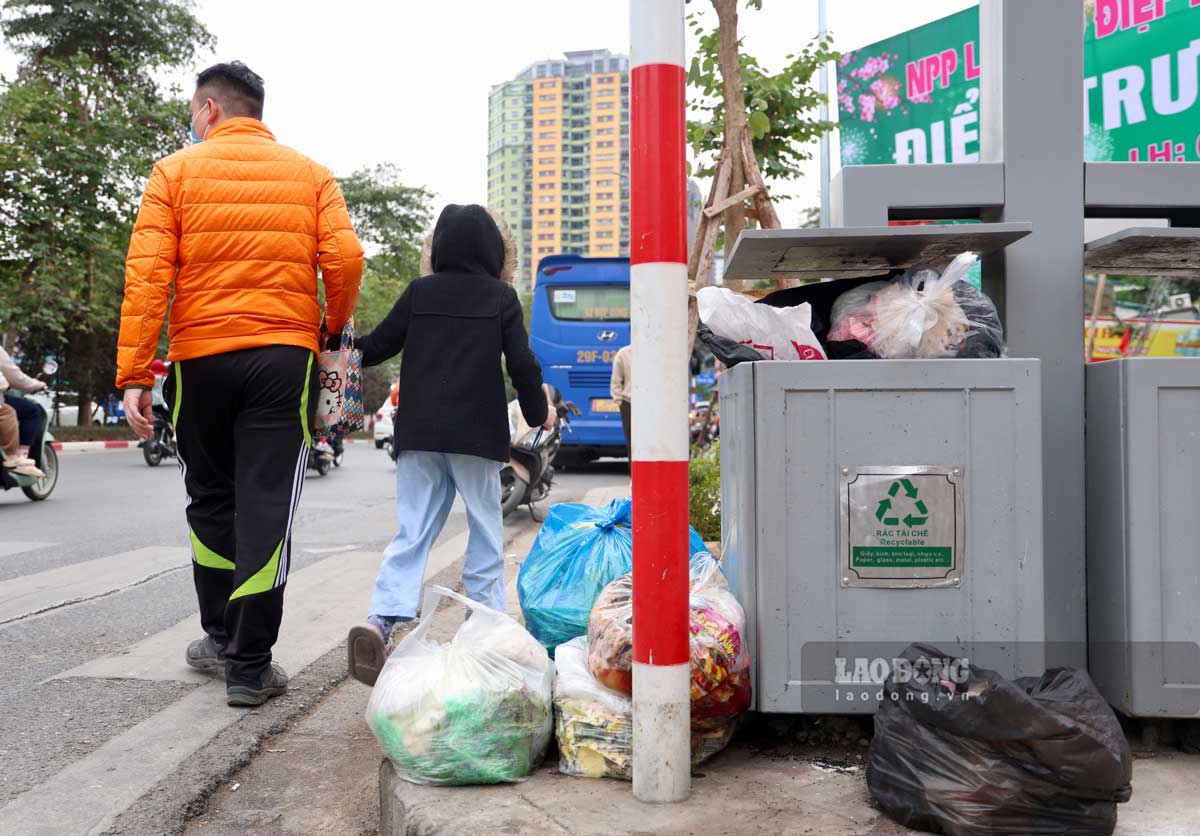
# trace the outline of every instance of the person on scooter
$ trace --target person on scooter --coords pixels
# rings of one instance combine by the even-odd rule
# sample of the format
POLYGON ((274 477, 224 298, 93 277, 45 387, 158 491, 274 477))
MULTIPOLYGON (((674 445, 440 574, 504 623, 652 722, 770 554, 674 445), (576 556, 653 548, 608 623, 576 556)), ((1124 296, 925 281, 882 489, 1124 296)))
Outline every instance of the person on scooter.
POLYGON ((13 408, 17 416, 19 427, 19 438, 18 457, 27 458, 45 419, 45 412, 41 406, 32 400, 12 394, 7 388, 28 394, 33 394, 45 391, 49 388, 45 382, 29 376, 22 371, 7 351, 0 347, 0 373, 7 385, 4 391, 4 403, 13 408))
MULTIPOLYGON (((0 403, 0 450, 3 450, 3 468, 17 474, 41 478, 45 475, 31 458, 19 455, 19 436, 17 412, 6 403, 0 403)), ((0 374, 0 392, 6 391, 8 387, 7 380, 0 374)))
POLYGON ((395 625, 415 618, 429 552, 451 512, 456 492, 464 499, 470 533, 462 573, 467 596, 503 613, 505 606, 500 469, 509 457, 510 444, 503 359, 527 422, 552 429, 558 417, 547 408, 540 365, 529 347, 520 300, 510 281, 516 266, 515 246, 504 222, 480 205, 449 205, 443 210, 422 259, 422 276, 411 283, 379 326, 357 342, 365 366, 380 365, 403 351, 400 385, 403 390, 395 422, 398 532, 386 548, 366 623, 351 629, 348 646, 350 675, 372 685, 386 658, 386 647, 395 625))

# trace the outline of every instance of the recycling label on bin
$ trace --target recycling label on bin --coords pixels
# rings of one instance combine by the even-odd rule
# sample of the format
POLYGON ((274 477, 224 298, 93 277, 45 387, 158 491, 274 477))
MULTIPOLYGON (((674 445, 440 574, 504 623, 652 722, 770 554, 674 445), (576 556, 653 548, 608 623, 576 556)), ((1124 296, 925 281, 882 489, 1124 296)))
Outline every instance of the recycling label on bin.
POLYGON ((870 466, 842 467, 839 484, 841 516, 839 541, 843 587, 919 588, 960 587, 965 556, 964 469, 960 466, 919 466, 870 466))

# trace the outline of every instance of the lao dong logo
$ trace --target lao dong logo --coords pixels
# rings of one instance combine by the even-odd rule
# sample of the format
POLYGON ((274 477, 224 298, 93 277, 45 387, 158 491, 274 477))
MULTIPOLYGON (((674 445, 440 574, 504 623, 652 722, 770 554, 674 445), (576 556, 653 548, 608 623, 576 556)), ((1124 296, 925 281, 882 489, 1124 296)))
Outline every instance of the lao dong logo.
MULTIPOLYGON (((967 657, 930 657, 922 656, 912 659, 862 656, 858 657, 834 657, 834 683, 838 686, 861 686, 835 689, 837 701, 856 702, 881 701, 885 696, 882 687, 890 676, 898 684, 913 684, 919 686, 935 686, 940 684, 949 694, 966 696, 965 689, 958 687, 966 685, 970 677, 970 663, 967 657)), ((930 694, 926 690, 919 698, 927 701, 930 694)), ((914 698, 914 692, 909 692, 909 698, 914 698)), ((898 699, 899 695, 894 693, 893 698, 898 699)))

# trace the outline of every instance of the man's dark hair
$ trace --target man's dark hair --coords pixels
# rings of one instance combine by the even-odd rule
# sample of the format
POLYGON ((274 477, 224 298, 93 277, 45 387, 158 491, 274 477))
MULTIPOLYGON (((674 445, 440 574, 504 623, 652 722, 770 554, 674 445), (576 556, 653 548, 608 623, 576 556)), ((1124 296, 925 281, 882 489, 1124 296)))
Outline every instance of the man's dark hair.
POLYGON ((204 98, 210 97, 217 101, 230 116, 244 116, 262 120, 265 93, 263 79, 240 61, 215 64, 202 71, 197 77, 197 92, 204 98))

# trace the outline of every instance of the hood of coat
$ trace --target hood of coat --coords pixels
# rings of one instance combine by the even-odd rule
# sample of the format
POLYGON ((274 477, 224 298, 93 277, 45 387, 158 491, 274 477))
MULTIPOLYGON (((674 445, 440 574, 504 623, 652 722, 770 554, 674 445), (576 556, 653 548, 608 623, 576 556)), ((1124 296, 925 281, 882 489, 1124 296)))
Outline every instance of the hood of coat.
POLYGON ((479 205, 452 205, 443 210, 433 232, 426 236, 420 260, 421 275, 430 275, 436 272, 450 272, 488 275, 512 285, 516 267, 516 246, 507 223, 497 214, 479 205))

